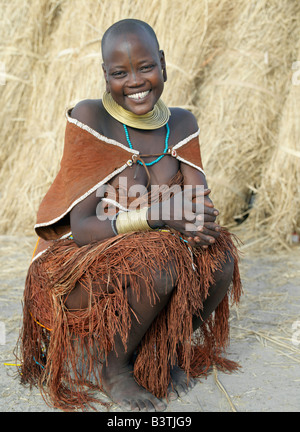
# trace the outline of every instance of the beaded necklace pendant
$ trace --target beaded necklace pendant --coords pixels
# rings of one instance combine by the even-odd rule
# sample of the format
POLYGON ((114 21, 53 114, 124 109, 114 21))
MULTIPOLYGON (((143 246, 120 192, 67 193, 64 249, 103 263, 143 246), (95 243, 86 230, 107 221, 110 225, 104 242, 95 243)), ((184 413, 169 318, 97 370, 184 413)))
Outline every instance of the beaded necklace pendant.
MULTIPOLYGON (((146 166, 151 166, 155 164, 161 160, 167 153, 168 149, 168 143, 169 139, 170 131, 168 123, 165 124, 167 131, 165 140, 165 144, 163 154, 158 157, 153 161, 148 163, 145 163, 146 166)), ((123 125, 126 137, 127 142, 130 148, 133 149, 133 148, 129 135, 127 127, 124 123, 123 125)), ((143 165, 140 161, 137 161, 138 164, 143 165)))

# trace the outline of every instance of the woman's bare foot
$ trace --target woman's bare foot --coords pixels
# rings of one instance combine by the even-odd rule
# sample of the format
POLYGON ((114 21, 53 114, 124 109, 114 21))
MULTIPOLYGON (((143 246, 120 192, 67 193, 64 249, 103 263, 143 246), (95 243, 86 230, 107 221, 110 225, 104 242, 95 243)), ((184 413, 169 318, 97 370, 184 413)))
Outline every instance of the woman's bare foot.
POLYGON ((175 400, 179 397, 181 397, 188 393, 196 384, 198 382, 194 378, 190 377, 189 381, 186 374, 179 366, 173 366, 170 373, 171 379, 168 389, 168 400, 175 400))
POLYGON ((123 408, 129 411, 164 411, 167 406, 165 403, 137 384, 133 376, 133 368, 129 365, 125 365, 116 369, 113 367, 106 367, 104 363, 102 371, 102 380, 104 389, 112 400, 123 408))

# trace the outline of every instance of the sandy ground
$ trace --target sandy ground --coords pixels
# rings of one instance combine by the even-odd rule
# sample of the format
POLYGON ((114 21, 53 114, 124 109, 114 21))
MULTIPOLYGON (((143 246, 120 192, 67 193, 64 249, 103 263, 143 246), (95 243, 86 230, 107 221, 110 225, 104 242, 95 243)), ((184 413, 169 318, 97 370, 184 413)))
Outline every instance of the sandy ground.
MULTIPOLYGON (((240 363, 241 370, 231 375, 212 372, 207 379, 201 379, 188 395, 169 404, 167 412, 276 412, 300 412, 300 248, 294 248, 291 252, 274 256, 251 256, 246 254, 241 263, 241 268, 244 285, 244 293, 239 309, 233 308, 231 315, 231 340, 227 357, 240 363)), ((30 390, 19 383, 15 376, 15 367, 10 365, 15 363, 13 351, 18 335, 21 319, 21 302, 25 278, 35 240, 30 237, 20 237, 0 236, 0 398, 0 412, 26 412, 31 411, 40 412, 55 411, 45 403, 37 388, 30 390)), ((111 406, 111 412, 117 412, 118 408, 111 406)))

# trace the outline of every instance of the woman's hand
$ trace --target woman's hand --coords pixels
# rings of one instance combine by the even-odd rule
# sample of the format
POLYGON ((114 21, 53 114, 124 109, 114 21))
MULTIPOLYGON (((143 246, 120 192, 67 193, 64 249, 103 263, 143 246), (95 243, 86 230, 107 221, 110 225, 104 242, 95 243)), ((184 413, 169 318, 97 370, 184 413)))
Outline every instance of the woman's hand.
POLYGON ((212 202, 208 196, 210 192, 209 188, 203 191, 203 188, 192 188, 189 190, 184 190, 174 195, 169 199, 155 204, 151 206, 148 212, 148 223, 153 228, 157 228, 167 226, 181 233, 187 239, 191 246, 198 246, 207 247, 215 242, 215 240, 219 235, 220 227, 215 222, 216 218, 219 213, 214 207, 212 202))
POLYGON ((204 205, 203 214, 197 214, 195 224, 196 230, 191 232, 191 235, 187 237, 187 239, 190 245, 195 247, 200 246, 206 248, 210 245, 214 243, 220 234, 221 228, 215 221, 217 216, 218 216, 219 212, 214 206, 211 200, 208 195, 212 191, 209 189, 204 190, 204 205))

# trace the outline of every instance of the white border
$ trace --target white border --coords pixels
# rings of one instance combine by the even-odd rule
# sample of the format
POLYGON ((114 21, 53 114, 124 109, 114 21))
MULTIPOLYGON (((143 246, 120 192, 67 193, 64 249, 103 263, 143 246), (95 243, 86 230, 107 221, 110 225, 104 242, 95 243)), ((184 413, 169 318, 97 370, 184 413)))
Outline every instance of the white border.
POLYGON ((137 154, 139 154, 139 151, 132 149, 131 149, 123 144, 113 139, 111 139, 102 135, 93 129, 78 120, 71 117, 70 116, 67 110, 66 115, 66 117, 69 123, 75 124, 75 125, 91 134, 92 135, 96 137, 96 138, 109 144, 115 145, 122 148, 130 153, 137 154))
POLYGON ((193 134, 192 134, 178 143, 174 146, 172 147, 172 151, 173 149, 175 150, 182 146, 186 144, 194 138, 198 136, 199 136, 200 132, 200 128, 193 134))
POLYGON ((176 157, 179 161, 191 166, 192 167, 203 173, 204 176, 206 176, 204 170, 200 167, 188 161, 181 157, 177 156, 176 157))
MULTIPOLYGON (((44 253, 51 247, 50 245, 48 246, 43 250, 33 257, 30 264, 31 264, 44 253)), ((71 235, 72 235, 72 234, 71 230, 69 233, 65 234, 61 237, 58 240, 66 239, 67 238, 71 235)), ((52 240, 53 242, 56 241, 56 240, 52 240)))

